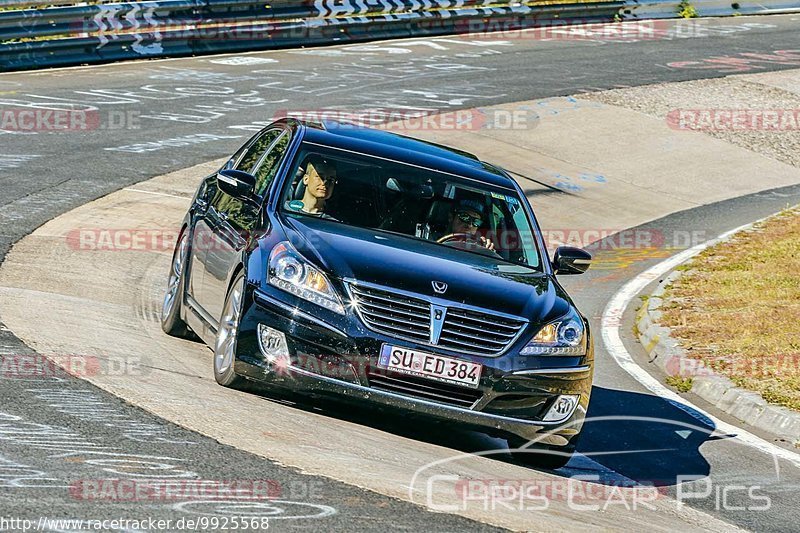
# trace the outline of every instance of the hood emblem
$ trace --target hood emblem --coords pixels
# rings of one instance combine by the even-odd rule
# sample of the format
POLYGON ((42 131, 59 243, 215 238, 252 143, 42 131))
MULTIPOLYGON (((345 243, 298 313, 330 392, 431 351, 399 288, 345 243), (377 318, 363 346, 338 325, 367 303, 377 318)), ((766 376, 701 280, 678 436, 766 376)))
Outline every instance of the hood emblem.
POLYGON ((432 281, 432 286, 434 290, 437 294, 443 294, 447 291, 448 287, 448 284, 444 282, 436 281, 432 281))

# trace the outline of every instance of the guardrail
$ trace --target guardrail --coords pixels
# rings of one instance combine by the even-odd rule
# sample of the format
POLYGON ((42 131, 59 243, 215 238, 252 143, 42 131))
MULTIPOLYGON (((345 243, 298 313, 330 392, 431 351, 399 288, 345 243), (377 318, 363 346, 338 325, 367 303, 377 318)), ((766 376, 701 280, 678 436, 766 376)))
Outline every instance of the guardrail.
MULTIPOLYGON (((162 0, 123 3, 107 0, 90 0, 80 3, 75 0, 0 0, 0 71, 99 63, 128 59, 183 56, 365 41, 390 38, 429 36, 528 28, 558 20, 565 24, 572 20, 585 23, 616 20, 674 18, 680 9, 680 0, 271 0, 162 0)), ((800 0, 688 0, 699 16, 794 12, 800 11, 800 0)))
POLYGON ((624 4, 623 0, 538 0, 534 1, 488 0, 273 0, 268 3, 255 0, 172 0, 119 3, 84 3, 34 9, 28 7, 66 3, 66 0, 0 0, 0 69, 8 71, 46 67, 100 63, 126 59, 166 57, 364 41, 387 38, 426 36, 534 26, 545 21, 578 19, 582 22, 612 20, 624 4))

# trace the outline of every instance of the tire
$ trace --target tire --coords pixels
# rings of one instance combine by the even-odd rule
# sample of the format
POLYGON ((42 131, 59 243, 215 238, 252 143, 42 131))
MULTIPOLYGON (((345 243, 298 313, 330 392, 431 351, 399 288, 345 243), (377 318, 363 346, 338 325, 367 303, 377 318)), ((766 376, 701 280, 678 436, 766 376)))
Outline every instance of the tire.
POLYGON ((239 390, 249 390, 249 382, 244 378, 234 373, 234 365, 238 331, 243 301, 245 280, 244 273, 240 272, 235 278, 228 291, 223 308, 214 348, 213 368, 216 381, 222 386, 239 390))
POLYGON ((186 263, 188 258, 189 244, 189 229, 185 228, 176 244, 172 259, 167 287, 162 304, 161 317, 161 326, 163 331, 172 336, 186 338, 193 336, 191 330, 181 317, 185 280, 186 263))
POLYGON ((564 467, 572 457, 576 449, 576 444, 573 442, 565 446, 556 446, 534 445, 529 447, 525 447, 529 441, 521 438, 509 438, 507 440, 510 452, 515 461, 523 465, 554 470, 564 467))

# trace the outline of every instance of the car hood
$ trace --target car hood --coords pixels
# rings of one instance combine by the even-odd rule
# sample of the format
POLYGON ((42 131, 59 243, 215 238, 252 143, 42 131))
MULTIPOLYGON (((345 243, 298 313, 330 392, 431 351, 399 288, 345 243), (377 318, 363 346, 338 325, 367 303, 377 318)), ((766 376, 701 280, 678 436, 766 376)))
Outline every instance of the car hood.
POLYGON ((571 303, 567 295, 551 276, 476 254, 387 232, 354 227, 322 219, 304 216, 284 218, 287 237, 304 256, 337 280, 351 279, 458 302, 523 317, 534 323, 543 323, 567 314, 571 303), (432 281, 444 282, 449 286, 444 294, 435 294, 432 281))

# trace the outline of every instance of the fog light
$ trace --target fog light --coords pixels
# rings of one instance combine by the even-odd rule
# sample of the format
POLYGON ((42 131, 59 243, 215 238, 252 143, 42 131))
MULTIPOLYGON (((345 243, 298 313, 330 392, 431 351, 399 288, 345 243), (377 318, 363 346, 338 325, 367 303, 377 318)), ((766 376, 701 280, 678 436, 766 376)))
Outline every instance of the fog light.
POLYGON ((560 395, 556 400, 548 411, 543 420, 546 422, 559 422, 565 420, 571 416, 578 404, 579 395, 560 395))
POLYGON ((258 324, 258 332, 259 346, 262 353, 270 364, 280 364, 287 367, 289 363, 289 354, 288 345, 285 336, 282 332, 269 327, 263 324, 258 324))

